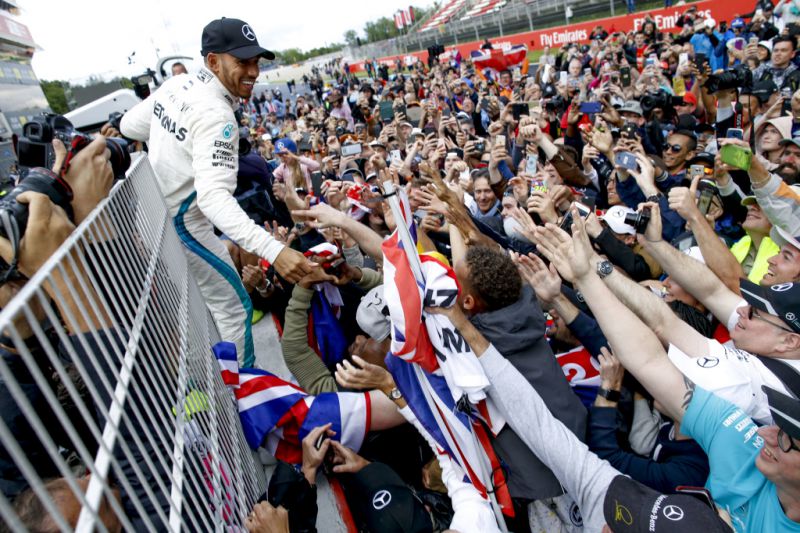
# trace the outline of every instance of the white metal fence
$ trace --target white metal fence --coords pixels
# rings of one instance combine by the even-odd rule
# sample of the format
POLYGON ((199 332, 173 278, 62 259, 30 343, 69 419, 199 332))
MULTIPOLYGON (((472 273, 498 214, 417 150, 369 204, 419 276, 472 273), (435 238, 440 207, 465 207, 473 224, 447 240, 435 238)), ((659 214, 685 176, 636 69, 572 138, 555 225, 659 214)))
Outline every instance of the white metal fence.
POLYGON ((244 518, 267 486, 264 471, 243 438, 234 400, 221 381, 219 370, 210 348, 218 339, 217 331, 187 266, 182 248, 146 157, 141 157, 106 199, 0 313, 0 348, 0 514, 4 527, 14 531, 108 531, 120 526, 128 531, 242 531, 244 518))

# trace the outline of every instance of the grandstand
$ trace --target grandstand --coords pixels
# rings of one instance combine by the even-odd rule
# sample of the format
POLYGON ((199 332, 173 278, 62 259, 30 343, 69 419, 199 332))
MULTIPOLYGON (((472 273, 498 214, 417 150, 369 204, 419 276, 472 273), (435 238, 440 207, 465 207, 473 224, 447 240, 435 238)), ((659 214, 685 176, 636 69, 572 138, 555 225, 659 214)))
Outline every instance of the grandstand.
POLYGON ((474 17, 478 17, 494 11, 494 10, 502 8, 507 2, 506 0, 480 0, 461 17, 460 20, 466 20, 474 17))
POLYGON ((422 32, 432 29, 449 21, 460 11, 466 6, 467 0, 447 0, 437 11, 433 13, 429 19, 422 25, 419 31, 422 32))

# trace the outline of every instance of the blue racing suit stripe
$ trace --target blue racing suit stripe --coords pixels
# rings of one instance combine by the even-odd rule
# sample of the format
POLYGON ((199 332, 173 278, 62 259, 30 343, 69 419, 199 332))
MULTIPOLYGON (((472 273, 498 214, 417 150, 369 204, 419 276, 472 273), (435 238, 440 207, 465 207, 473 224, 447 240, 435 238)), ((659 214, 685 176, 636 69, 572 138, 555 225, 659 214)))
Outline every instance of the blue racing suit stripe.
POLYGON ((182 242, 189 250, 197 255, 211 266, 224 278, 229 282, 236 292, 238 297, 246 312, 244 345, 245 351, 242 368, 252 368, 255 364, 254 350, 251 327, 253 312, 252 303, 249 296, 246 292, 238 275, 228 264, 198 242, 187 229, 184 222, 184 216, 195 199, 197 193, 193 192, 181 205, 178 212, 174 218, 174 222, 178 235, 182 242))

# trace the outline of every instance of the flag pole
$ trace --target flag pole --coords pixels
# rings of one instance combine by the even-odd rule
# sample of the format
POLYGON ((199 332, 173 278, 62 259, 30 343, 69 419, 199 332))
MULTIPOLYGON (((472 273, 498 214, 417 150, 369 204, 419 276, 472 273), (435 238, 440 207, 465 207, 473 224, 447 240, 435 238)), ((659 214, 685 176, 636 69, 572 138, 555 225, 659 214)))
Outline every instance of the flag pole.
MULTIPOLYGON (((411 236, 409 228, 405 221, 395 185, 392 181, 388 180, 382 183, 385 199, 389 204, 395 220, 396 230, 406 252, 410 267, 416 280, 424 282, 424 277, 416 246, 411 236)), ((502 510, 493 491, 487 491, 490 503, 494 512, 496 520, 500 529, 503 533, 508 533, 502 510)), ((480 477, 485 487, 493 487, 491 465, 489 465, 488 474, 484 456, 480 457, 482 470, 480 477)), ((415 362, 413 365, 415 372, 421 383, 428 382, 422 379, 423 371, 415 362)), ((470 433, 477 449, 482 449, 473 429, 470 433)))

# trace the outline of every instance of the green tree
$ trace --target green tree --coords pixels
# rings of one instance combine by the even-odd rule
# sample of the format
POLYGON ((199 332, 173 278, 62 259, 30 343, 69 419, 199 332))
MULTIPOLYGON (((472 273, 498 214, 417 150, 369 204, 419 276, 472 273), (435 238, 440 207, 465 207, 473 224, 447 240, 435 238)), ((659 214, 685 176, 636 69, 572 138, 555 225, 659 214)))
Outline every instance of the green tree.
POLYGON ((67 113, 69 110, 66 96, 64 88, 65 88, 66 82, 56 80, 54 81, 48 81, 44 80, 40 84, 50 107, 54 113, 61 114, 67 113))
POLYGON ((344 37, 345 43, 349 46, 353 47, 357 45, 357 32, 351 29, 344 33, 344 37))
POLYGON ((399 33, 395 25, 394 20, 387 17, 382 17, 374 21, 368 22, 365 24, 364 31, 368 42, 374 42, 388 39, 397 36, 399 33))

